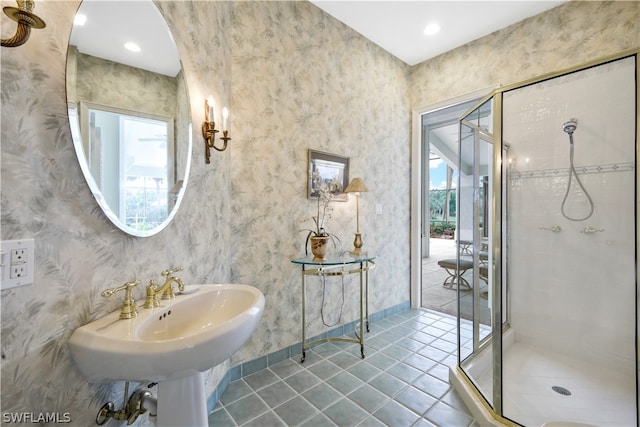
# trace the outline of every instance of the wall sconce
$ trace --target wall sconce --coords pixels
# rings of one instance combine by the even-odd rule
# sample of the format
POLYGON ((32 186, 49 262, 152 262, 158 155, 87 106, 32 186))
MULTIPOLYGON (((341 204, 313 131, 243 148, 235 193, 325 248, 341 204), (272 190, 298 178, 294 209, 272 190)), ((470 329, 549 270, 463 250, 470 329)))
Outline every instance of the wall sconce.
POLYGON ((4 13, 10 18, 18 23, 16 33, 11 38, 5 39, 1 39, 1 46, 6 47, 16 47, 25 43, 28 39, 32 28, 40 29, 46 26, 45 22, 39 17, 32 13, 35 4, 34 0, 17 0, 18 7, 7 6, 3 8, 4 13))
POLYGON ((350 253, 356 255, 361 254, 363 243, 359 228, 359 196, 361 192, 368 192, 368 189, 365 184, 361 178, 353 178, 345 190, 346 193, 355 193, 356 197, 356 206, 357 212, 356 216, 357 226, 357 230, 355 234, 354 245, 354 250, 350 253))
POLYGON ((228 141, 231 140, 227 128, 227 121, 229 113, 227 108, 225 106, 222 111, 223 119, 223 136, 220 138, 223 142, 223 146, 220 148, 215 145, 215 134, 220 132, 215 128, 214 102, 212 97, 209 97, 205 102, 205 120, 202 125, 202 133, 205 140, 205 160, 208 165, 210 162, 210 148, 214 148, 218 151, 224 151, 227 147, 228 141))

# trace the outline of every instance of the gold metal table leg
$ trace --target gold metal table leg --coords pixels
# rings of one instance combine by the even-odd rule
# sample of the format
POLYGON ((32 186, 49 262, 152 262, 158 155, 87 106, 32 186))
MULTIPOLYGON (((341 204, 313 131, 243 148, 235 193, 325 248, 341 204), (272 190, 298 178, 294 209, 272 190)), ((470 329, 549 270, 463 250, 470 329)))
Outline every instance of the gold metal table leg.
POLYGON ((305 311, 305 299, 306 301, 305 295, 306 291, 305 280, 305 267, 303 264, 302 269, 302 354, 301 358, 300 363, 304 363, 306 356, 306 337, 305 330, 306 326, 305 311))
POLYGON ((367 332, 370 332, 369 321, 369 307, 368 303, 369 295, 369 264, 367 261, 367 267, 365 272, 366 282, 365 281, 366 289, 365 297, 366 299, 365 303, 366 315, 366 328, 367 332))
POLYGON ((360 336, 361 358, 363 359, 365 358, 364 349, 364 326, 365 328, 364 320, 364 316, 363 305, 364 301, 363 299, 364 295, 363 270, 363 263, 361 263, 360 266, 359 279, 360 277, 360 336))
POLYGON ((301 280, 302 302, 302 345, 302 351, 300 363, 305 361, 307 348, 324 342, 337 341, 360 344, 361 353, 361 357, 365 359, 364 344, 364 332, 370 332, 368 299, 369 297, 369 270, 375 267, 374 261, 359 261, 359 268, 347 270, 344 270, 345 265, 340 265, 325 267, 318 267, 306 269, 304 264, 302 264, 302 276, 301 280), (316 276, 320 277, 331 276, 341 276, 354 274, 359 272, 360 292, 360 304, 359 308, 360 312, 360 326, 353 329, 357 338, 332 337, 327 337, 314 340, 307 342, 306 335, 306 276, 316 276), (330 270, 337 267, 342 269, 336 271, 330 270))

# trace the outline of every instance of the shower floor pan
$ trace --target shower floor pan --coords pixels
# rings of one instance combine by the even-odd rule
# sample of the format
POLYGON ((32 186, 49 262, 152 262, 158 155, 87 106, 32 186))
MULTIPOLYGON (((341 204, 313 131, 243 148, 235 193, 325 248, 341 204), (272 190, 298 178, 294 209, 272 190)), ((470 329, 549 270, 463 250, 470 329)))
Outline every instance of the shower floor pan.
MULTIPOLYGON (((541 426, 546 423, 569 422, 610 427, 624 427, 636 425, 636 404, 635 371, 622 373, 607 366, 599 366, 561 355, 544 352, 524 343, 512 341, 507 347, 503 360, 504 416, 525 426, 541 426)), ((471 371, 483 394, 488 396, 492 395, 492 383, 490 361, 481 359, 490 359, 490 352, 486 352, 475 359, 471 371)), ((453 379, 454 384, 460 382, 453 379)))

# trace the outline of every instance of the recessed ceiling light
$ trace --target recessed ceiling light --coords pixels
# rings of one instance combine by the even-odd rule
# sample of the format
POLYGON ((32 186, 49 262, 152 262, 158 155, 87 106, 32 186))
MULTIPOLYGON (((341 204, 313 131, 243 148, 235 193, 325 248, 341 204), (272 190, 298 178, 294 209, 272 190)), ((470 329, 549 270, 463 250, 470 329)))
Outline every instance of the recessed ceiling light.
POLYGON ((77 14, 74 19, 74 20, 73 24, 77 26, 84 26, 85 22, 86 24, 87 16, 83 14, 77 14))
POLYGON ((424 32, 425 35, 433 35, 439 32, 440 30, 440 26, 436 23, 430 23, 425 27, 424 32))
POLYGON ((141 50, 141 49, 136 43, 130 42, 128 42, 124 45, 127 50, 134 52, 140 52, 141 50))

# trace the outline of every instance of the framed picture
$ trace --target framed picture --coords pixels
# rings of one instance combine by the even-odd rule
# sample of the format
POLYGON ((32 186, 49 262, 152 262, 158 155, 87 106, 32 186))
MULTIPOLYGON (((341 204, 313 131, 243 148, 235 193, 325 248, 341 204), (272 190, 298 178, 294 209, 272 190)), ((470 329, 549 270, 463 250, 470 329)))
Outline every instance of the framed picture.
POLYGON ((313 150, 308 149, 308 198, 314 198, 319 196, 319 190, 328 189, 332 196, 332 200, 347 201, 347 195, 344 191, 349 183, 349 158, 313 150))

